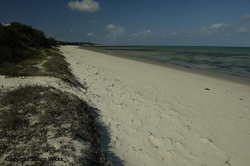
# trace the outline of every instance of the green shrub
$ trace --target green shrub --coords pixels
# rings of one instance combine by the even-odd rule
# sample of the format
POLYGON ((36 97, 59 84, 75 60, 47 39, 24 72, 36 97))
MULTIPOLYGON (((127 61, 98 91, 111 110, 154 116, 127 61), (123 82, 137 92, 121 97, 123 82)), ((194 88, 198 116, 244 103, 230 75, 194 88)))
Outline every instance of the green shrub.
POLYGON ((55 46, 59 45, 59 42, 54 38, 53 37, 49 37, 48 39, 49 43, 51 46, 55 46))
POLYGON ((7 62, 13 64, 14 62, 14 64, 23 60, 33 57, 36 53, 34 50, 41 48, 50 48, 51 46, 55 46, 59 43, 53 38, 51 38, 47 39, 42 31, 35 29, 30 26, 25 25, 17 22, 13 22, 8 26, 4 26, 0 24, 0 68, 2 67, 3 63, 7 62))
POLYGON ((16 32, 9 28, 8 27, 0 26, 0 66, 5 62, 12 62, 14 63, 32 56, 32 52, 28 47, 27 48, 23 42, 23 37, 16 32))
POLYGON ((24 41, 23 41, 26 46, 31 47, 43 47, 50 48, 50 44, 48 39, 45 37, 44 32, 33 28, 30 26, 25 25, 17 22, 13 22, 8 28, 9 28, 17 32, 18 33, 23 37, 24 41))

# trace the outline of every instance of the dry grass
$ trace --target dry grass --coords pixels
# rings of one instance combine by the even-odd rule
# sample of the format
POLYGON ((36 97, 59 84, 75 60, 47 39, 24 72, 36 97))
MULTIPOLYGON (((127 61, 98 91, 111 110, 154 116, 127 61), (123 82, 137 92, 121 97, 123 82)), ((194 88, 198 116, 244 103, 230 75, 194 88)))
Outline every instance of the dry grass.
POLYGON ((56 164, 79 165, 111 165, 106 158, 106 154, 98 150, 100 139, 99 131, 100 129, 96 123, 96 116, 92 108, 75 96, 67 93, 62 92, 53 88, 37 87, 24 87, 13 91, 0 93, 0 128, 1 132, 0 137, 0 165, 52 165, 56 164), (36 156, 40 158, 46 158, 54 156, 62 158, 64 161, 50 162, 43 161, 29 162, 15 162, 3 161, 7 158, 5 157, 16 158, 30 157, 28 156, 36 156))
POLYGON ((46 60, 47 58, 47 56, 43 53, 45 52, 44 49, 37 49, 32 52, 35 54, 30 57, 16 63, 11 63, 7 62, 3 63, 0 67, 0 74, 3 75, 10 77, 31 76, 41 75, 42 73, 39 68, 38 68, 34 66, 46 60))
POLYGON ((72 85, 84 88, 76 79, 72 73, 69 67, 69 63, 67 63, 64 56, 62 56, 58 49, 47 49, 46 52, 46 54, 49 58, 43 65, 45 69, 44 75, 47 76, 52 76, 58 78, 59 78, 67 83, 71 84, 72 85))

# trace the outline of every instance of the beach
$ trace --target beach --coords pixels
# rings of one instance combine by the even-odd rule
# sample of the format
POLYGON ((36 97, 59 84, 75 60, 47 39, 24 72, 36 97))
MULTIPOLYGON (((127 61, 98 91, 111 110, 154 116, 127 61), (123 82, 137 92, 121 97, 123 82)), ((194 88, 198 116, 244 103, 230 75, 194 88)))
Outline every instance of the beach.
MULTIPOLYGON (((137 61, 86 50, 76 46, 61 46, 60 50, 66 58, 70 65, 72 72, 80 83, 88 87, 86 95, 81 96, 91 105, 100 110, 100 119, 110 132, 110 140, 106 139, 104 134, 103 141, 108 141, 110 150, 122 160, 124 161, 124 165, 138 165, 153 166, 151 165, 188 166, 231 165, 248 166, 250 162, 250 86, 246 84, 205 76, 204 75, 137 61)), ((119 165, 118 162, 113 165, 119 165)))

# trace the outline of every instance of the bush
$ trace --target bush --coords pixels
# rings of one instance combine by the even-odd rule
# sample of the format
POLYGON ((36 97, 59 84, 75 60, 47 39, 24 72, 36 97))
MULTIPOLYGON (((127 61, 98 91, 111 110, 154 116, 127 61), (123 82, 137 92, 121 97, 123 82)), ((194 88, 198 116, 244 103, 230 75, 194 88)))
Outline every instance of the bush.
POLYGON ((52 37, 49 37, 48 40, 50 45, 52 46, 56 46, 60 44, 57 40, 52 37))
POLYGON ((35 29, 30 26, 25 25, 17 22, 13 22, 8 26, 4 26, 0 24, 0 68, 2 67, 3 63, 7 62, 10 63, 16 63, 31 57, 34 56, 35 52, 34 50, 38 48, 49 48, 52 46, 56 46, 58 42, 53 38, 51 38, 47 39, 42 31, 35 29))
POLYGON ((12 22, 10 26, 7 26, 11 29, 15 31, 21 35, 23 37, 24 41, 23 41, 26 46, 31 47, 43 47, 50 48, 50 44, 48 39, 45 37, 44 32, 33 28, 30 26, 26 26, 28 25, 21 24, 17 22, 12 22))
POLYGON ((32 56, 32 52, 29 48, 25 46, 24 42, 23 42, 25 39, 15 31, 7 27, 1 26, 0 27, 0 65, 2 65, 4 61, 5 62, 17 62, 21 60, 29 57, 32 56))

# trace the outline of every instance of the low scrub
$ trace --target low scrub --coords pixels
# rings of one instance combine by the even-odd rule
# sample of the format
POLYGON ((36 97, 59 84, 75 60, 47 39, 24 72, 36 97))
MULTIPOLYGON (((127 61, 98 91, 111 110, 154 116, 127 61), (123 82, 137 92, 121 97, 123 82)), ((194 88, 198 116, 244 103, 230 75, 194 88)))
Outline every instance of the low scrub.
POLYGON ((13 91, 0 93, 0 132, 0 165, 73 165, 77 166, 84 165, 102 165, 106 166, 111 164, 106 158, 106 154, 98 149, 100 145, 99 127, 96 123, 96 114, 88 104, 71 94, 62 92, 53 88, 37 87, 24 87, 13 91))

